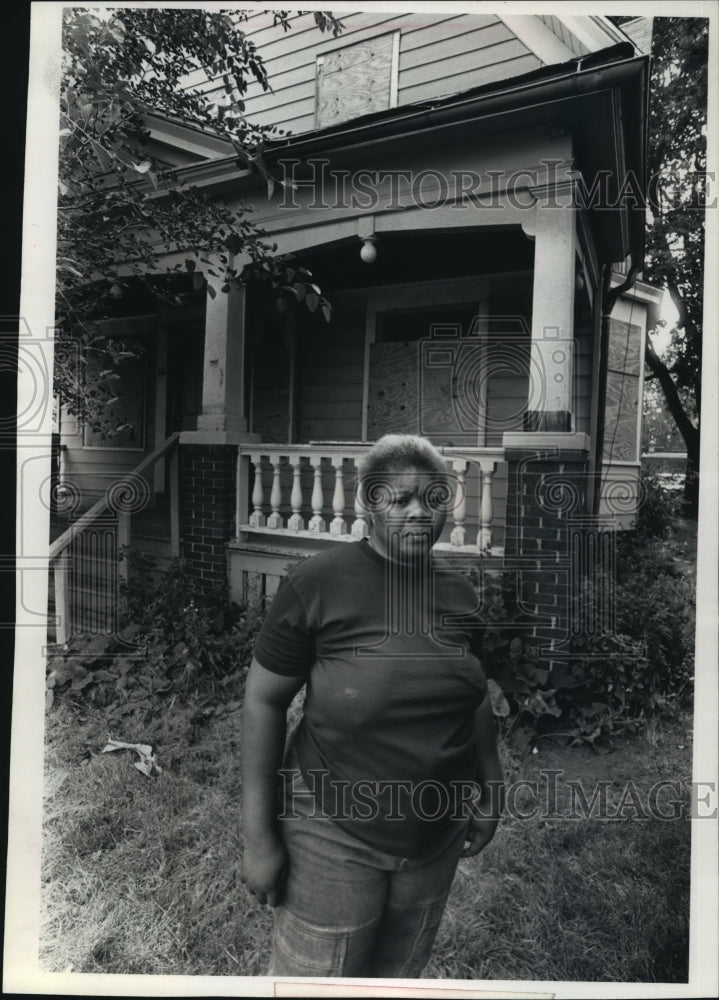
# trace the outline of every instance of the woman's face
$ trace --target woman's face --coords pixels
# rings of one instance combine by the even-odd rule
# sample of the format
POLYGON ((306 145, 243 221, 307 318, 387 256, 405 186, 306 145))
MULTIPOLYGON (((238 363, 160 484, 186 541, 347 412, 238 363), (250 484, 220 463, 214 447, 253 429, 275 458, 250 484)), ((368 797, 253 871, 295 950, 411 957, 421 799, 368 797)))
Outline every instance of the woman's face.
POLYGON ((366 496, 373 521, 370 543, 375 550, 386 558, 404 561, 415 561, 427 556, 430 549, 440 535, 446 519, 447 502, 449 490, 446 481, 436 474, 413 468, 407 468, 390 473, 382 473, 366 484, 366 496))

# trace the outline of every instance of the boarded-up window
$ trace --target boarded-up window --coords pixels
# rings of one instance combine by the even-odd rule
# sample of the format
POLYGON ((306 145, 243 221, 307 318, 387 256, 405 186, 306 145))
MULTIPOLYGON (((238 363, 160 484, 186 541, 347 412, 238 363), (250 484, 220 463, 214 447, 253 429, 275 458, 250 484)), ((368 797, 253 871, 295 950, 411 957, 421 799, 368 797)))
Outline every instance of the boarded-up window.
POLYGON ((639 461, 640 384, 642 357, 642 334, 639 326, 612 319, 610 325, 603 457, 605 461, 639 461))
POLYGON ((316 111, 315 119, 317 128, 325 127, 370 113, 386 110, 396 104, 396 55, 395 34, 391 33, 318 56, 317 67, 316 111))

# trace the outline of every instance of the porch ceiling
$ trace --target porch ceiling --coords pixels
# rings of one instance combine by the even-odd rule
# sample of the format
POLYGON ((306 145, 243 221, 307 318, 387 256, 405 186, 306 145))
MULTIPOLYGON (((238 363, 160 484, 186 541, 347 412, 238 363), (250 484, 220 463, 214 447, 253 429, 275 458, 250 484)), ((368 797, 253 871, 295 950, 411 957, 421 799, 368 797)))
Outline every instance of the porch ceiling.
POLYGON ((504 272, 532 270, 534 258, 534 243, 518 228, 499 227, 466 232, 422 232, 410 234, 382 235, 377 242, 377 260, 371 265, 364 264, 360 258, 360 242, 356 239, 323 247, 297 256, 297 261, 321 278, 323 288, 348 289, 504 272))

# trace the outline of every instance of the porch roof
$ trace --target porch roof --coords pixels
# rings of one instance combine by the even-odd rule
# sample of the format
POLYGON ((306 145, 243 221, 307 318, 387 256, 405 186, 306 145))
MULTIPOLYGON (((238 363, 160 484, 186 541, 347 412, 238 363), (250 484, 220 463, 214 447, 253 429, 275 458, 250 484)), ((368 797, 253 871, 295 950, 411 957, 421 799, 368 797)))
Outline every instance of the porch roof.
MULTIPOLYGON (((445 98, 369 114, 344 123, 268 142, 264 155, 268 162, 288 153, 306 157, 321 152, 348 153, 372 143, 402 141, 452 127, 456 136, 486 136, 509 129, 513 131, 544 124, 567 127, 574 136, 578 163, 588 187, 603 173, 612 180, 608 205, 592 211, 600 256, 607 262, 624 261, 628 255, 641 266, 644 249, 644 211, 633 210, 620 195, 629 176, 644 195, 646 166, 648 80, 648 56, 636 56, 634 47, 628 41, 558 65, 545 66, 507 81, 494 82, 445 98)), ((259 178, 255 170, 239 168, 235 154, 178 169, 177 182, 221 190, 256 186, 259 178)))

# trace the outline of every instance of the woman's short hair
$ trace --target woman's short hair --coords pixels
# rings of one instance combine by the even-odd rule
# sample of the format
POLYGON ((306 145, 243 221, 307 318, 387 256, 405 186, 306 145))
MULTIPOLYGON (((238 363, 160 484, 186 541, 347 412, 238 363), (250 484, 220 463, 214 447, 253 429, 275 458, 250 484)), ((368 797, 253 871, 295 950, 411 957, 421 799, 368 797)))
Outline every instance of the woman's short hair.
POLYGON ((380 485, 386 483, 387 477, 407 469, 416 469, 430 474, 437 485, 442 484, 446 489, 449 479, 445 459, 434 445, 424 437, 407 434, 387 434, 379 439, 369 450, 358 463, 359 490, 361 499, 372 508, 372 495, 380 485))

